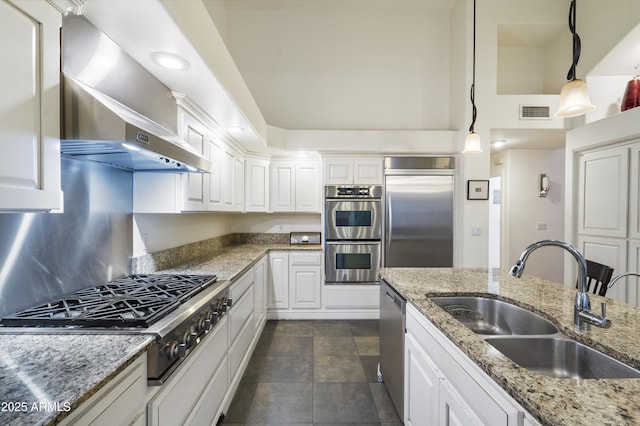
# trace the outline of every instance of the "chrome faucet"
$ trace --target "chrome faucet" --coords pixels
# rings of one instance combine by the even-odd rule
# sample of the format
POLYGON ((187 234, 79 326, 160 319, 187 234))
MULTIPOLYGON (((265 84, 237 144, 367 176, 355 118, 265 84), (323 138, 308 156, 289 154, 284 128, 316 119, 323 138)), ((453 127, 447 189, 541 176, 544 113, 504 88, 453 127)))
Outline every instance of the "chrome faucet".
POLYGON ((590 300, 587 288, 587 267, 585 258, 576 248, 569 244, 558 240, 543 240, 534 243, 525 248, 521 255, 509 272, 510 275, 519 278, 522 276, 528 256, 535 250, 544 246, 556 246, 564 249, 574 256, 578 263, 579 271, 579 285, 574 304, 574 324, 577 331, 583 332, 588 329, 588 324, 593 324, 599 327, 605 328, 609 328, 611 324, 610 320, 605 317, 606 313, 606 302, 601 303, 602 311, 602 316, 591 311, 590 300))
POLYGON ((634 272, 626 272, 615 277, 611 280, 607 286, 607 288, 611 288, 617 281, 624 277, 629 276, 635 276, 640 277, 640 273, 634 272))

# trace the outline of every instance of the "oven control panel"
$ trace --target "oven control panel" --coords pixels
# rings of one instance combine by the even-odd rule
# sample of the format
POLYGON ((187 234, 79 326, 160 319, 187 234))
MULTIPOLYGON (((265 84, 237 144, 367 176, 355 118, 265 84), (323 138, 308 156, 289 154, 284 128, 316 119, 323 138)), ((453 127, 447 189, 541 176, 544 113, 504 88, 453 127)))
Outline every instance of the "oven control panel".
POLYGON ((325 187, 325 199, 346 198, 356 198, 377 199, 381 198, 382 192, 382 186, 378 185, 352 186, 342 186, 344 185, 337 186, 329 185, 325 187))

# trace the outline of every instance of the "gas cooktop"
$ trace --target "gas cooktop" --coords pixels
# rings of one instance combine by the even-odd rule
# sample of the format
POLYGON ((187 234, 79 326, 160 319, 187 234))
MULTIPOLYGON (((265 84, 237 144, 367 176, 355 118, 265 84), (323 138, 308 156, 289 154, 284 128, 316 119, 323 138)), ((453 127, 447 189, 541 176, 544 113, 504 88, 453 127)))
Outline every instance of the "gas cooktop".
POLYGON ((148 327, 155 322, 218 280, 215 275, 185 275, 149 274, 147 275, 132 275, 78 291, 52 301, 35 306, 5 317, 0 320, 0 325, 8 327, 100 327, 109 328, 132 327, 148 327))

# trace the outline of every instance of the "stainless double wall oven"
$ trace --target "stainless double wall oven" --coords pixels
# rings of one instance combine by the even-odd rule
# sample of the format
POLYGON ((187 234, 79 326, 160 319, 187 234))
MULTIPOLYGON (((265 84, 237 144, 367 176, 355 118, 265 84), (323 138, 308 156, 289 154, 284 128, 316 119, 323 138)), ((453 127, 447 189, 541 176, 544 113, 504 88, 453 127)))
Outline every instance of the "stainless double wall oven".
POLYGON ((375 185, 369 186, 325 186, 325 274, 327 283, 336 284, 365 283, 378 283, 377 270, 380 265, 381 255, 382 221, 382 207, 381 203, 382 187, 375 185))

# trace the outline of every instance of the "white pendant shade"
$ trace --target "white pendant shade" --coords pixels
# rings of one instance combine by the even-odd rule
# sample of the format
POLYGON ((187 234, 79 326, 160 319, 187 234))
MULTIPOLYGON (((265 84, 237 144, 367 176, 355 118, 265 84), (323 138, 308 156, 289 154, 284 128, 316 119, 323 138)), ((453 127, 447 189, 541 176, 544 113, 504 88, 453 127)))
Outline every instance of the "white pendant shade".
POLYGON ((464 154, 475 154, 483 152, 479 135, 475 132, 471 132, 466 136, 464 148, 462 152, 464 154))
POLYGON ((559 108, 555 115, 556 117, 563 118, 578 116, 589 112, 595 109, 595 106, 591 103, 586 83, 583 80, 577 79, 568 82, 564 85, 560 93, 559 108))

